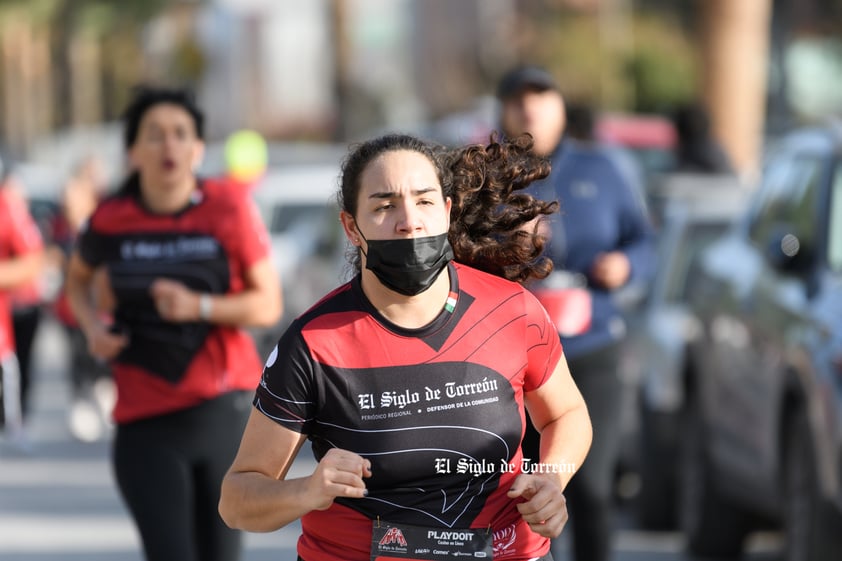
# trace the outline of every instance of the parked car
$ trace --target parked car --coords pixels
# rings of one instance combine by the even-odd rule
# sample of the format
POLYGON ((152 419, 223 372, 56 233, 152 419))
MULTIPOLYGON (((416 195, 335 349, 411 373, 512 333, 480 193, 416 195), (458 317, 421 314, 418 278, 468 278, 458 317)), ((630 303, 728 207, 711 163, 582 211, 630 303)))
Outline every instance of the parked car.
POLYGON ((345 239, 339 221, 335 195, 338 188, 340 160, 328 158, 318 163, 291 164, 270 168, 253 192, 253 196, 269 232, 272 246, 272 257, 282 282, 284 312, 279 324, 268 329, 255 330, 254 334, 261 352, 266 356, 289 323, 342 281, 344 271, 345 239))
POLYGON ((691 553, 713 558, 738 557, 748 532, 771 525, 785 529, 785 561, 838 560, 842 554, 842 297, 842 128, 833 125, 791 133, 769 153, 760 186, 743 216, 729 232, 702 252, 689 289, 689 304, 699 322, 698 337, 692 342, 685 386, 687 404, 682 435, 679 485, 681 525, 691 553))
POLYGON ((635 499, 640 525, 645 529, 657 530, 672 529, 677 525, 675 503, 676 456, 681 416, 685 405, 683 379, 689 345, 696 335, 696 322, 687 305, 687 289, 693 276, 694 262, 702 249, 725 232, 739 215, 745 205, 748 189, 734 178, 705 175, 666 175, 661 178, 656 189, 660 221, 658 231, 658 269, 642 304, 628 319, 628 334, 623 343, 620 376, 625 384, 623 454, 625 469, 637 474, 639 485, 635 499))

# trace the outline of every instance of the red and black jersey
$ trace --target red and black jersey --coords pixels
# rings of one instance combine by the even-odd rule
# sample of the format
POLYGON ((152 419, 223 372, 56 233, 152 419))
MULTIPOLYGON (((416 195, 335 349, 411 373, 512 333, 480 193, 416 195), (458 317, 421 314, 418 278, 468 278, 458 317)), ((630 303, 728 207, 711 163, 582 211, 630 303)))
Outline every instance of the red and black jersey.
POLYGON ((190 204, 177 214, 156 215, 145 208, 136 194, 122 194, 109 198, 98 206, 78 239, 78 251, 83 260, 92 267, 105 266, 117 303, 114 313, 115 325, 129 335, 129 344, 114 361, 113 369, 119 395, 114 414, 116 422, 124 422, 185 408, 232 390, 253 388, 260 371, 260 360, 251 337, 242 329, 199 322, 176 323, 164 321, 156 311, 150 292, 151 283, 158 278, 177 280, 195 291, 217 294, 237 293, 244 289, 246 270, 269 254, 268 235, 252 201, 223 182, 207 180, 201 182, 190 204))
POLYGON ((445 308, 433 323, 420 329, 401 329, 379 314, 363 294, 358 276, 323 299, 290 326, 267 361, 254 403, 259 410, 283 426, 309 435, 318 460, 333 446, 350 450, 371 460, 373 476, 366 482, 369 493, 365 499, 337 499, 329 510, 310 512, 302 518, 303 534, 299 542, 299 553, 303 559, 337 560, 368 559, 372 520, 445 528, 489 528, 495 532, 495 559, 526 559, 546 554, 549 541, 530 531, 506 493, 522 468, 520 445, 524 431, 524 393, 539 388, 552 373, 561 355, 561 346, 554 327, 535 297, 515 283, 452 262, 448 268, 452 288, 445 308))

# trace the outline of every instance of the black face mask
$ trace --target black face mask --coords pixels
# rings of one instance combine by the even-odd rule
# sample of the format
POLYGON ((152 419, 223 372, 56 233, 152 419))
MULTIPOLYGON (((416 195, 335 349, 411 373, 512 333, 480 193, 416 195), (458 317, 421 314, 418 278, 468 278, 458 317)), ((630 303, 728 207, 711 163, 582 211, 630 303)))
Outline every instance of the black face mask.
POLYGON ((386 240, 366 240, 369 249, 366 254, 366 268, 372 271, 385 286, 399 293, 410 296, 416 295, 428 289, 448 263, 454 256, 446 233, 435 236, 386 240))

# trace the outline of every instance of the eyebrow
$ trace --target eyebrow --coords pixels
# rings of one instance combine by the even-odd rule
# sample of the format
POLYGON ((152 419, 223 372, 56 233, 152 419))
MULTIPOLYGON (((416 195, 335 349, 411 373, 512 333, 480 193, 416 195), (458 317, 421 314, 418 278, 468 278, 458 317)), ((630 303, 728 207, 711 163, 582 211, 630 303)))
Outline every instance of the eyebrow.
MULTIPOLYGON (((370 195, 368 199, 382 199, 399 198, 403 196, 400 193, 395 191, 389 191, 387 192, 377 192, 370 195)), ((412 196, 419 196, 431 192, 436 192, 438 188, 434 187, 427 187, 418 189, 412 191, 412 196)))
POLYGON ((146 131, 147 133, 154 134, 159 134, 163 133, 169 129, 173 130, 178 133, 185 131, 190 131, 191 128, 188 124, 176 123, 171 127, 155 122, 151 122, 142 126, 140 130, 146 131))

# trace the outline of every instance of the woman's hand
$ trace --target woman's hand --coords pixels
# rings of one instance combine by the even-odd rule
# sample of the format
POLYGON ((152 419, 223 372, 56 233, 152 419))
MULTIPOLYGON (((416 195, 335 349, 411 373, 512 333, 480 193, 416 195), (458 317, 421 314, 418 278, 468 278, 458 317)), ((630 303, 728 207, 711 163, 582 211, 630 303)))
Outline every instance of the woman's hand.
POLYGON ((200 320, 199 304, 200 294, 193 291, 183 284, 173 280, 160 278, 153 281, 150 290, 157 312, 165 321, 174 322, 191 322, 200 320))
POLYGON ((324 510, 330 507, 336 497, 362 498, 368 494, 363 478, 372 477, 370 461, 352 452, 342 449, 334 448, 329 450, 321 460, 313 473, 307 480, 307 496, 313 498, 315 502, 313 509, 324 510))
POLYGON ((100 322, 95 322, 85 333, 89 354, 95 358, 103 360, 110 360, 116 357, 129 343, 129 339, 127 335, 111 332, 108 327, 100 322))
POLYGON ((562 492, 562 488, 558 478, 550 474, 520 474, 517 478, 508 492, 508 497, 514 499, 519 498, 523 500, 517 507, 524 521, 528 523, 531 529, 543 537, 554 538, 559 536, 568 519, 566 500, 562 492))

